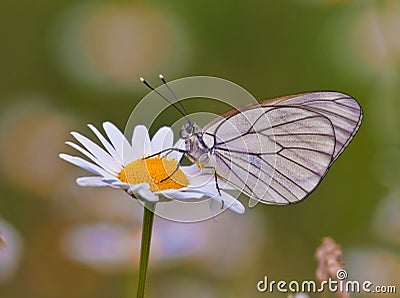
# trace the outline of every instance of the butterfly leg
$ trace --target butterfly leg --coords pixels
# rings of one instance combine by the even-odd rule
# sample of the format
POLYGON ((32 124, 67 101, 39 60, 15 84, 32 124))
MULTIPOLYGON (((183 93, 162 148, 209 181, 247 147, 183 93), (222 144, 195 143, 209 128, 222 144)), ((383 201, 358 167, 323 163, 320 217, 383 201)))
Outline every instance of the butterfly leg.
MULTIPOLYGON (((214 176, 216 187, 217 190, 220 196, 221 196, 221 191, 219 186, 217 176, 218 178, 218 176, 216 172, 214 167, 214 176)), ((222 200, 221 209, 224 209, 224 204, 225 204, 224 200, 222 200)))
POLYGON ((180 160, 177 164, 175 169, 174 170, 171 174, 168 174, 168 176, 160 181, 161 183, 173 177, 174 174, 178 171, 180 163, 183 158, 183 155, 180 160))
MULTIPOLYGON (((194 158, 187 150, 176 148, 167 148, 151 155, 145 157, 142 159, 146 159, 154 157, 160 155, 161 153, 168 152, 164 155, 167 155, 172 152, 175 151, 177 151, 185 154, 190 158, 194 159, 194 158)), ((182 155, 176 166, 176 167, 172 173, 170 174, 168 174, 168 176, 160 181, 161 182, 163 182, 171 178, 178 170, 181 162, 184 156, 185 155, 182 155)))
POLYGON ((172 152, 174 151, 178 151, 178 152, 186 154, 188 153, 187 150, 176 148, 167 148, 165 149, 164 149, 160 151, 155 153, 148 156, 143 157, 143 159, 145 159, 152 158, 161 154, 167 152, 165 155, 167 155, 172 152))
POLYGON ((220 196, 221 196, 221 192, 218 182, 218 178, 217 174, 215 170, 215 167, 214 170, 214 177, 216 188, 220 196))
MULTIPOLYGON (((168 173, 168 177, 165 178, 160 181, 161 182, 163 182, 171 178, 172 178, 172 177, 178 170, 181 162, 184 157, 184 155, 182 155, 182 156, 177 164, 175 169, 174 170, 170 175, 168 173)), ((187 151, 186 153, 189 157, 193 158, 187 151)))

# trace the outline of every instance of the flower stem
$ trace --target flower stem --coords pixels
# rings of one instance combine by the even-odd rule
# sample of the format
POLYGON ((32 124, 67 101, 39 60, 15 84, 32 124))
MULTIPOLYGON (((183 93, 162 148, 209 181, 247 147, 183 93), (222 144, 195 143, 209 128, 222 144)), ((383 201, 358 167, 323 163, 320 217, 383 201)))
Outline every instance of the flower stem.
POLYGON ((140 260, 139 276, 137 294, 137 298, 143 298, 144 294, 146 278, 150 249, 152 230, 154 215, 155 203, 146 202, 144 206, 143 222, 142 229, 141 249, 140 260))

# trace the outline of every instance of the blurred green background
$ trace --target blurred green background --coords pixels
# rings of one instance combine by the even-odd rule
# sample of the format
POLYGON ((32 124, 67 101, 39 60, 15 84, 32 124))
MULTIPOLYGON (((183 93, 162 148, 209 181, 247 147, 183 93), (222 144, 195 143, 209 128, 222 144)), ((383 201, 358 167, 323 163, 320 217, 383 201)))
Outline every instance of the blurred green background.
MULTIPOLYGON (((364 110, 364 121, 355 139, 335 164, 317 190, 303 203, 285 208, 259 205, 242 215, 226 214, 217 222, 212 221, 196 224, 179 224, 156 219, 147 288, 148 297, 261 297, 267 295, 256 292, 256 283, 267 275, 270 279, 298 280, 315 279, 316 262, 313 254, 324 236, 331 236, 342 246, 349 279, 369 280, 386 285, 399 285, 400 267, 400 89, 400 2, 396 0, 356 1, 313 0, 185 1, 98 1, 2 0, 0 4, 0 229, 8 246, 0 252, 0 297, 77 298, 135 297, 142 207, 120 191, 81 188, 75 185, 75 178, 85 173, 58 159, 58 152, 74 152, 63 143, 70 139, 69 131, 76 130, 93 138, 85 124, 92 123, 98 127, 107 119, 123 129, 132 109, 148 91, 137 79, 141 75, 157 86, 159 72, 171 80, 187 76, 204 75, 221 77, 239 84, 260 100, 293 93, 318 90, 335 90, 347 93, 358 99, 364 110)), ((177 116, 173 111, 165 118, 166 124, 173 122, 177 116)), ((271 297, 288 297, 275 292, 271 297)))

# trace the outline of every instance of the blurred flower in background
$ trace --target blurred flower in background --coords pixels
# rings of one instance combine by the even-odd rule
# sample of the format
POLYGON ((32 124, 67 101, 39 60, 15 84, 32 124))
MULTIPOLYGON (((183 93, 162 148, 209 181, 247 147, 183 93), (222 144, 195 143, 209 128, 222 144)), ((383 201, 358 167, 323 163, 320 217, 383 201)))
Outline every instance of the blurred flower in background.
POLYGON ((330 277, 336 279, 337 277, 337 272, 342 269, 344 265, 342 261, 342 250, 340 245, 335 242, 332 238, 328 237, 324 237, 321 245, 317 249, 315 254, 315 258, 316 258, 318 262, 318 266, 316 272, 316 276, 319 281, 326 281, 330 277))
POLYGON ((0 231, 0 249, 3 249, 5 246, 5 241, 3 236, 1 232, 1 229, 0 231))
POLYGON ((23 252, 23 245, 21 237, 19 233, 13 226, 6 221, 0 217, 0 236, 2 244, 0 246, 0 285, 9 281, 12 279, 19 268, 20 263, 23 252))
MULTIPOLYGON (((173 273, 168 279, 177 277, 176 285, 173 281, 164 284, 163 280, 171 269, 182 268, 183 272, 193 267, 199 276, 213 276, 221 281, 235 279, 241 279, 244 275, 252 274, 257 257, 269 252, 264 249, 273 245, 268 239, 269 232, 262 226, 259 218, 253 217, 245 219, 229 212, 225 212, 218 216, 218 222, 212 221, 199 222, 192 224, 185 224, 169 221, 156 216, 154 226, 151 253, 151 260, 150 269, 154 280, 148 284, 150 292, 154 292, 154 297, 198 297, 203 297, 207 291, 214 292, 214 286, 210 285, 199 293, 195 292, 198 287, 193 284, 194 280, 184 278, 186 274, 173 273), (189 283, 188 288, 181 284, 189 283), (247 246, 249 241, 253 242, 251 246, 247 246), (257 237, 260 233, 264 237, 257 237), (189 296, 183 296, 184 292, 189 296)), ((127 225, 121 222, 100 222, 74 225, 65 230, 60 240, 62 249, 68 258, 106 274, 116 274, 130 271, 138 266, 140 248, 141 222, 138 218, 135 223, 127 225)), ((140 212, 142 208, 139 204, 135 204, 137 211, 140 212)), ((200 280, 194 284, 202 284, 200 280)))
POLYGON ((20 100, 16 100, 15 104, 9 106, 0 113, 0 149, 2 153, 0 156, 0 171, 7 180, 14 186, 40 198, 49 198, 48 194, 56 191, 58 187, 65 182, 63 178, 68 175, 68 171, 57 158, 57 153, 63 149, 63 142, 68 134, 68 125, 71 121, 67 117, 45 105, 45 101, 37 98, 39 97, 27 97, 20 100))
POLYGON ((147 75, 153 76, 163 70, 168 70, 169 75, 176 74, 185 68, 189 55, 189 46, 185 29, 171 12, 164 9, 140 2, 133 3, 125 2, 89 1, 91 2, 80 2, 74 5, 61 16, 58 24, 52 35, 51 43, 55 44, 57 62, 69 77, 74 80, 78 79, 83 83, 93 84, 98 88, 121 88, 126 89, 134 83, 138 83, 138 77, 147 75))
POLYGON ((289 294, 288 298, 308 298, 310 297, 306 294, 302 293, 296 293, 298 294, 290 295, 289 294))
POLYGON ((380 77, 380 79, 389 79, 394 76, 397 76, 397 71, 400 65, 400 37, 398 33, 398 29, 400 25, 400 3, 397 1, 360 1, 348 7, 348 10, 343 10, 341 17, 332 18, 326 32, 334 32, 336 35, 327 34, 325 37, 330 39, 330 51, 333 57, 336 67, 340 66, 340 70, 342 74, 347 76, 351 75, 361 77, 380 77), (333 25, 337 30, 332 30, 333 25))
POLYGON ((372 230, 376 238, 385 241, 390 244, 400 246, 400 195, 399 190, 390 192, 383 200, 381 200, 375 212, 374 218, 372 222, 372 230))
POLYGON ((119 224, 110 222, 111 223, 82 224, 78 226, 68 228, 62 240, 62 248, 66 255, 73 260, 87 265, 104 272, 112 272, 121 268, 122 266, 125 270, 132 269, 134 257, 137 257, 140 251, 140 230, 139 226, 136 235, 126 226, 119 224))
MULTIPOLYGON (((213 221, 191 224, 181 224, 156 217, 154 227, 151 252, 152 262, 149 266, 155 270, 163 270, 167 266, 177 266, 177 262, 187 261, 196 263, 205 269, 215 272, 215 265, 218 264, 217 269, 222 276, 234 276, 245 270, 249 270, 247 262, 241 261, 252 255, 260 253, 265 239, 261 239, 249 249, 245 244, 246 240, 254 236, 253 232, 257 226, 257 219, 252 219, 242 222, 243 227, 234 224, 236 216, 225 213, 218 217, 218 224, 213 221), (225 234, 223 239, 228 243, 222 247, 218 239, 221 233, 225 234), (234 226, 236 233, 230 231, 234 226)), ((67 229, 63 235, 62 240, 63 251, 69 258, 105 272, 129 271, 138 266, 140 248, 141 224, 139 220, 133 226, 115 222, 100 222, 89 224, 79 224, 67 229)), ((267 231, 262 231, 265 236, 267 231)), ((140 206, 136 207, 140 210, 140 206)))
POLYGON ((397 31, 400 26, 400 1, 358 1, 330 19, 329 23, 326 27, 323 39, 330 57, 329 61, 339 75, 356 82, 364 81, 370 84, 373 99, 369 104, 371 112, 371 126, 377 139, 393 144, 393 141, 400 142, 400 136, 397 132, 400 126, 400 120, 397 116, 400 109, 400 102, 397 97, 399 90, 398 86, 400 63, 400 36, 397 31))
MULTIPOLYGON (((370 281, 375 285, 396 285, 398 288, 399 282, 398 284, 400 273, 400 259, 399 255, 387 249, 366 247, 364 248, 359 248, 348 251, 345 255, 349 275, 349 279, 361 281, 370 281)), ((398 293, 388 294, 384 297, 398 297, 398 293)), ((383 295, 380 293, 373 294, 370 294, 379 297, 383 295)))

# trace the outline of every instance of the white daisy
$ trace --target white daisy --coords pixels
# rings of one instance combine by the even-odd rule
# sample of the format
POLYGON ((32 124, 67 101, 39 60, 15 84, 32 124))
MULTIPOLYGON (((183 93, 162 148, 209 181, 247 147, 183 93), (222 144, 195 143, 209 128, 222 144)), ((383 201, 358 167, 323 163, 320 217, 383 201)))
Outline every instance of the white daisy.
POLYGON ((92 125, 88 125, 100 141, 106 150, 84 136, 76 132, 71 132, 72 136, 83 146, 70 142, 65 143, 85 155, 91 162, 79 157, 61 153, 59 157, 96 175, 77 178, 77 184, 81 186, 108 187, 123 189, 136 198, 154 202, 161 200, 176 199, 180 200, 193 199, 200 199, 204 197, 209 197, 235 212, 244 214, 245 208, 241 203, 222 189, 230 189, 226 184, 219 182, 222 193, 218 193, 213 176, 199 169, 196 165, 188 166, 179 166, 177 162, 181 159, 182 153, 175 151, 165 155, 158 155, 149 158, 165 149, 172 148, 181 148, 185 145, 181 139, 173 146, 173 133, 170 127, 163 127, 159 129, 151 140, 146 127, 141 125, 136 126, 133 133, 131 144, 114 124, 106 122, 102 125, 109 141, 92 125))

